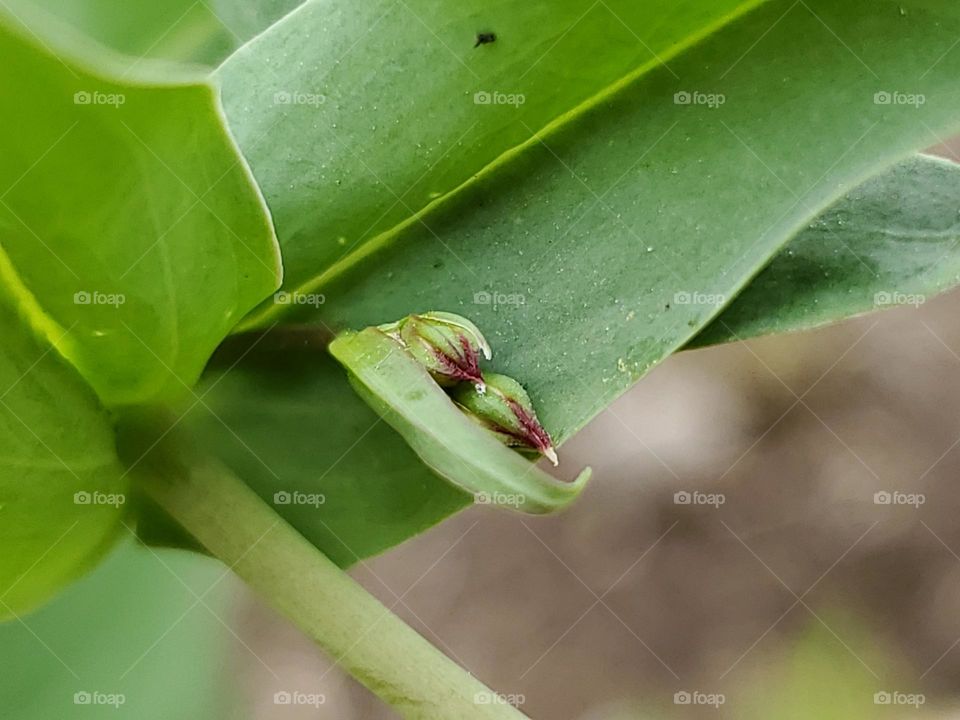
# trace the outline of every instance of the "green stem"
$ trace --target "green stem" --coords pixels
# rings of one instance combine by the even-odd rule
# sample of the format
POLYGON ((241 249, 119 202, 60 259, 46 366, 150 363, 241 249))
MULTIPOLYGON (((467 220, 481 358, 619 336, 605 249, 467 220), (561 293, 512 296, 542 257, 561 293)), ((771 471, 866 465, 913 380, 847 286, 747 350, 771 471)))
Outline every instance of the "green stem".
POLYGON ((137 472, 143 490, 212 553, 249 584, 276 609, 292 621, 352 675, 406 718, 429 720, 467 719, 514 720, 526 717, 507 703, 498 702, 496 694, 449 659, 376 599, 311 544, 247 486, 218 461, 197 451, 188 440, 171 432, 138 463, 137 472))

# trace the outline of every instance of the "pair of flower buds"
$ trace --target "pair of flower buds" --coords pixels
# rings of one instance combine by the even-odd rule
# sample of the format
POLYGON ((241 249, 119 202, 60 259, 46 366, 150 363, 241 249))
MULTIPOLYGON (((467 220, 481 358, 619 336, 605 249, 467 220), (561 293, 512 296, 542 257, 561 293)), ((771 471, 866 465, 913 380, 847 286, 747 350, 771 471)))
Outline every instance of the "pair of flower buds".
POLYGON ((539 422, 528 394, 520 384, 508 376, 481 372, 479 366, 480 354, 488 361, 491 357, 491 348, 477 327, 466 318, 447 312, 429 312, 404 318, 378 328, 395 340, 416 360, 423 365, 436 382, 447 390, 453 401, 471 418, 492 432, 505 444, 522 452, 535 452, 547 457, 556 466, 558 462, 551 438, 539 422))

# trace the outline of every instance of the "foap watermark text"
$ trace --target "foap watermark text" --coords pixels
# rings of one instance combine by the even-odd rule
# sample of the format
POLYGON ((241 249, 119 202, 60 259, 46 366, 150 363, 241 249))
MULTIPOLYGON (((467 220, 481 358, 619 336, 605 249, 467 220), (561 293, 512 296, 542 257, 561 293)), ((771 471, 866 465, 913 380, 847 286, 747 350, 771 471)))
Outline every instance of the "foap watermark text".
POLYGON ((700 491, 678 491, 674 493, 674 504, 679 505, 710 506, 717 508, 725 504, 726 500, 725 495, 721 493, 707 493, 700 491))
POLYGON ((873 101, 875 105, 882 106, 906 106, 919 108, 926 104, 926 99, 925 95, 916 93, 909 93, 898 91, 879 91, 874 94, 873 101))
POLYGON ((726 96, 721 93, 708 93, 697 91, 679 91, 673 95, 673 103, 677 105, 694 106, 702 106, 710 109, 714 109, 718 108, 726 103, 726 96))
POLYGON ((74 93, 73 98, 74 105, 93 106, 106 106, 118 108, 126 103, 126 96, 122 93, 106 93, 99 91, 91 91, 84 90, 74 93))
POLYGON ((473 294, 473 303, 476 305, 492 305, 495 309, 499 306, 512 306, 517 307, 526 304, 526 300, 524 295, 519 293, 510 293, 482 291, 479 291, 473 294))
POLYGON ((298 491, 277 491, 272 498, 275 505, 299 505, 316 507, 325 504, 326 499, 324 494, 318 493, 306 493, 298 491))
POLYGON ((473 99, 474 104, 479 105, 504 105, 511 106, 518 108, 525 103, 525 95, 518 93, 506 93, 498 91, 479 91, 474 94, 473 99))
POLYGON ((879 505, 910 506, 917 508, 926 503, 926 496, 922 493, 910 493, 899 491, 879 491, 874 494, 873 498, 874 504, 879 505))
POLYGON ((98 291, 79 291, 73 294, 73 301, 75 305, 110 306, 116 308, 126 303, 126 296, 122 293, 106 293, 98 291))

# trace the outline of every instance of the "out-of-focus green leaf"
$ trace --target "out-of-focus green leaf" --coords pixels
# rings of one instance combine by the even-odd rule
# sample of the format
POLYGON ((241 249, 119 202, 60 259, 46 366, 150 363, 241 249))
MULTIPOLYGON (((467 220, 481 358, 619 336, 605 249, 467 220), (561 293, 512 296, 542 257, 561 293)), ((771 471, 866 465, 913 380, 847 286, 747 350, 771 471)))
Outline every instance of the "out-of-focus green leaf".
POLYGON ((0 245, 15 269, 8 277, 21 303, 109 406, 162 400, 179 395, 196 380, 213 349, 245 313, 280 284, 279 256, 268 212, 240 154, 223 125, 215 89, 208 80, 168 66, 144 65, 142 73, 121 80, 107 57, 79 60, 53 51, 31 30, 0 10, 0 49, 7 71, 0 76, 0 93, 5 109, 0 119, 0 245))
POLYGON ((245 704, 230 694, 238 689, 225 672, 229 665, 228 651, 231 643, 230 582, 220 582, 225 569, 214 561, 178 551, 151 551, 126 541, 94 571, 23 622, 0 624, 0 706, 6 709, 3 715, 21 720, 61 720, 135 718, 139 720, 241 720, 245 704), (109 704, 109 696, 115 696, 117 704, 109 704))
MULTIPOLYGON (((958 126, 960 53, 948 52, 960 31, 960 7, 944 6, 935 13, 922 4, 864 1, 795 3, 769 2, 671 58, 669 66, 642 74, 621 91, 577 115, 487 171, 396 236, 393 241, 310 292, 323 293, 323 304, 308 293, 285 306, 290 321, 322 323, 334 330, 372 326, 403 315, 437 308, 473 319, 498 351, 492 369, 518 379, 536 400, 540 418, 558 443, 572 434, 659 361, 681 347, 721 310, 721 304, 682 303, 687 294, 732 298, 813 218, 865 179, 958 126), (687 104, 675 102, 675 92, 702 93, 687 104), (925 99, 907 105, 906 90, 925 99)), ((373 62, 359 45, 342 64, 359 69, 373 62)), ((288 144, 311 162, 325 162, 293 136, 288 144)), ((408 57, 388 54, 391 46, 376 49, 402 67, 408 57)), ((389 146, 358 139, 350 147, 380 148, 389 146)), ((432 87, 429 73, 416 77, 419 87, 432 87)), ((353 123, 342 132, 360 133, 363 127, 353 123)), ((322 106, 311 118, 324 117, 322 106)))
POLYGON ((22 614, 44 601, 98 560, 116 538, 124 512, 128 482, 116 457, 111 422, 88 386, 48 343, 38 341, 4 294, 0 293, 0 454, 0 619, 22 614))
POLYGON ((754 720, 873 720, 879 717, 897 717, 902 711, 915 712, 915 707, 883 707, 883 696, 892 692, 907 693, 903 677, 889 677, 890 659, 870 636, 869 630, 856 618, 844 613, 829 613, 821 622, 827 623, 828 628, 815 621, 792 646, 788 647, 783 657, 765 663, 758 675, 743 691, 740 697, 727 696, 730 711, 737 709, 736 715, 754 720))
POLYGON ((688 347, 698 347, 761 335, 808 329, 868 311, 904 305, 918 306, 934 295, 960 283, 960 164, 929 156, 919 156, 900 163, 852 191, 800 233, 707 328, 691 341, 688 347))

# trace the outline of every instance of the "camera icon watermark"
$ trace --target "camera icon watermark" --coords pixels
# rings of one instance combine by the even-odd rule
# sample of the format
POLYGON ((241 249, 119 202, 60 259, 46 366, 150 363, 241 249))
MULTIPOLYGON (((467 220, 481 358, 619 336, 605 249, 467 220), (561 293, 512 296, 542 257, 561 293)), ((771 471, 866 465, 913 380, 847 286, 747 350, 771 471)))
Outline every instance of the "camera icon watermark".
POLYGON ((926 496, 922 493, 909 493, 898 491, 879 491, 873 494, 873 502, 877 505, 904 506, 910 506, 917 508, 926 503, 926 496))
POLYGON ((473 303, 476 305, 486 305, 491 306, 495 309, 501 306, 509 306, 518 307, 526 304, 526 299, 524 295, 519 293, 506 293, 495 291, 492 292, 484 290, 473 293, 473 303))
POLYGON ((726 503, 725 495, 721 493, 707 493, 699 491, 684 491, 675 492, 673 498, 674 505, 711 506, 717 509, 726 503))
POLYGON ((703 106, 712 109, 717 109, 726 103, 726 96, 721 93, 706 93, 698 91, 677 91, 672 98, 675 105, 690 106, 703 106))
POLYGON ((506 105, 518 108, 525 103, 526 99, 524 94, 518 93, 506 93, 498 91, 477 91, 472 98, 475 105, 506 105))
POLYGON ((318 93, 295 91, 279 91, 273 94, 273 105, 309 106, 316 108, 322 105, 326 102, 326 95, 318 93))
POLYGON ((474 704, 479 705, 509 705, 514 707, 518 707, 524 704, 526 700, 525 695, 520 693, 499 693, 491 691, 481 691, 474 694, 474 704))
POLYGON ((474 503, 480 505, 492 505, 496 506, 518 508, 526 503, 526 495, 518 493, 505 493, 497 491, 492 492, 484 491, 479 491, 474 494, 474 503))
POLYGON ((690 305, 714 307, 718 307, 726 304, 727 299, 724 294, 716 293, 705 293, 697 291, 681 291, 674 294, 673 301, 675 305, 690 305))
POLYGON ((915 93, 908 93, 897 91, 879 91, 874 94, 873 99, 874 104, 880 106, 908 106, 918 109, 926 104, 926 95, 915 93))
POLYGON ((78 305, 107 306, 118 308, 126 303, 126 296, 122 293, 105 293, 98 291, 79 291, 73 294, 73 304, 78 305))
POLYGON ((125 503, 126 499, 125 495, 121 493, 105 493, 98 491, 79 491, 73 494, 73 502, 77 505, 104 506, 111 506, 116 508, 125 503))
POLYGON ((317 308, 325 303, 326 299, 324 294, 316 293, 304 293, 297 291, 290 292, 286 291, 279 291, 274 294, 273 299, 274 304, 279 305, 306 306, 310 306, 317 308))
POLYGON ((874 694, 873 701, 875 705, 900 706, 908 706, 916 709, 925 704, 926 700, 925 695, 920 693, 906 693, 898 691, 879 691, 874 694))
POLYGON ((879 307, 892 306, 911 306, 916 308, 924 304, 927 298, 924 294, 905 293, 897 291, 881 291, 874 294, 874 305, 879 307))
POLYGON ((273 494, 273 501, 274 505, 283 506, 293 505, 294 506, 311 506, 317 509, 326 502, 325 494, 319 493, 305 493, 298 491, 279 491, 273 494))
POLYGON ((82 90, 74 93, 73 98, 74 105, 89 106, 106 106, 118 108, 126 103, 126 95, 122 93, 106 93, 99 91, 92 91, 82 90))
POLYGON ((279 691, 273 694, 273 701, 274 705, 298 706, 308 706, 317 708, 326 702, 326 698, 324 694, 320 693, 309 693, 298 691, 279 691))
POLYGON ((720 693, 707 693, 699 691, 677 691, 673 697, 674 705, 712 706, 710 707, 718 708, 726 702, 725 695, 720 693))
POLYGON ((102 706, 109 706, 117 709, 126 703, 126 698, 124 693, 106 693, 98 691, 78 691, 73 694, 73 705, 79 705, 102 706))

